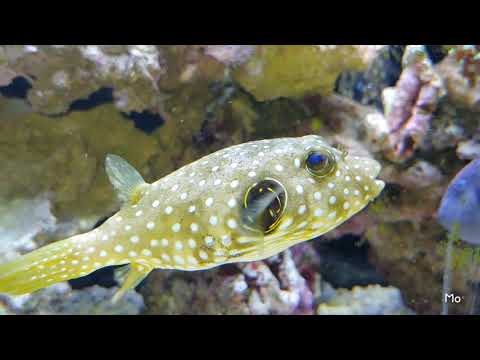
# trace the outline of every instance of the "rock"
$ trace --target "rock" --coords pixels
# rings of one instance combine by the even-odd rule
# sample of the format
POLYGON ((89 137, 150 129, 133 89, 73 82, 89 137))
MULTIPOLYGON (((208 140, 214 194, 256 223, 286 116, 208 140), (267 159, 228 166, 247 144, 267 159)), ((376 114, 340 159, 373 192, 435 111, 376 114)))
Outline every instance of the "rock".
POLYGON ((134 291, 128 291, 123 298, 113 305, 110 299, 119 288, 112 288, 108 289, 97 286, 93 286, 82 290, 72 290, 70 286, 66 283, 60 283, 31 294, 19 297, 0 296, 0 305, 3 301, 7 314, 40 315, 135 315, 140 314, 144 307, 142 296, 134 291))
POLYGON ((363 287, 354 287, 351 291, 343 289, 336 290, 333 298, 326 303, 320 304, 317 309, 317 315, 412 315, 415 313, 404 305, 399 289, 391 287, 382 287, 378 285, 363 287))

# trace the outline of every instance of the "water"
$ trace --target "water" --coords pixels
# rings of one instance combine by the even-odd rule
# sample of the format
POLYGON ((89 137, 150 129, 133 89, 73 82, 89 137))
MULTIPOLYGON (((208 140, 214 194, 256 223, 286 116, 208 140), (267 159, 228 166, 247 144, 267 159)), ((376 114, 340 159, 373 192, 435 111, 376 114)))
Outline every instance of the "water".
MULTIPOLYGON (((334 147, 351 155, 375 159, 383 167, 378 177, 386 183, 385 189, 364 209, 324 235, 302 242, 266 260, 224 265, 214 269, 198 271, 155 270, 117 307, 118 313, 173 314, 474 314, 478 311, 479 251, 474 237, 480 224, 474 215, 480 203, 478 176, 462 177, 462 191, 454 191, 464 168, 480 157, 480 119, 478 106, 480 63, 478 46, 390 45, 383 46, 311 45, 142 45, 106 46, 88 45, 48 46, 2 45, 0 53, 0 95, 0 200, 4 205, 0 214, 0 264, 37 248, 98 227, 122 208, 104 171, 104 159, 109 152, 124 157, 151 183, 217 150, 254 140, 320 135, 334 147), (24 216, 29 205, 36 216, 24 216), (461 223, 456 233, 453 223, 461 223)), ((93 303, 110 302, 111 291, 94 291, 96 286, 113 290, 122 284, 125 271, 123 267, 106 267, 84 277, 28 295, 25 307, 2 295, 0 307, 10 313, 69 313, 71 294, 82 300, 82 313, 96 313, 93 303)), ((276 223, 263 225, 274 233, 283 212, 267 213, 293 204, 295 189, 287 189, 287 197, 275 197, 254 212, 265 221, 274 217, 276 223)), ((256 169, 265 172, 265 177, 275 179, 275 167, 256 169)), ((275 160, 284 167, 287 155, 279 153, 275 160)), ((307 171, 302 157, 296 176, 307 171)), ((201 182, 194 174, 190 181, 201 182)), ((243 206, 241 197, 235 206, 243 206)), ((341 196, 354 196, 353 191, 341 196)))

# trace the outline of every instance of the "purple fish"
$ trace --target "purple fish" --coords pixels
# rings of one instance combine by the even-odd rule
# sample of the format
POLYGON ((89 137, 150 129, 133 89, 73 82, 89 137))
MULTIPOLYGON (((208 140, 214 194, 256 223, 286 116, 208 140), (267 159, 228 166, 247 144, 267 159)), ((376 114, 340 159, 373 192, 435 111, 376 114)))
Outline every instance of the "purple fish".
POLYGON ((442 199, 440 207, 438 211, 438 222, 450 231, 457 225, 459 233, 462 240, 474 245, 480 245, 480 159, 476 159, 471 162, 458 173, 452 181, 442 199))

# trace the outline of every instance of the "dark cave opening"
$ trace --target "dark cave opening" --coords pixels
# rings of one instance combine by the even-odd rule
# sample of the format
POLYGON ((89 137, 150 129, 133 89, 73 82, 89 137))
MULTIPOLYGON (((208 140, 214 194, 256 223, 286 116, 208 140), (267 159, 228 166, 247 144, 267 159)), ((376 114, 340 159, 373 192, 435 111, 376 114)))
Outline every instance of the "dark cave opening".
POLYGON ((386 281, 382 275, 378 273, 374 267, 368 262, 368 256, 369 244, 357 236, 351 235, 346 235, 328 242, 317 241, 315 245, 316 250, 320 253, 321 259, 320 272, 323 278, 335 288, 345 288, 350 289, 356 286, 364 286, 374 284, 378 284, 383 286, 387 285, 386 281))

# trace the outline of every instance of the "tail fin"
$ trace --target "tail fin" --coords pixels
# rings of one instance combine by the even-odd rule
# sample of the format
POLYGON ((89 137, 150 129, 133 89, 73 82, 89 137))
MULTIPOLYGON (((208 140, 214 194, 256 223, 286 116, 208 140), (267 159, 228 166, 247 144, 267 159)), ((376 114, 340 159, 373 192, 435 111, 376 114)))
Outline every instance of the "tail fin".
POLYGON ((15 295, 20 295, 30 293, 53 284, 86 275, 107 264, 94 263, 86 253, 88 253, 88 247, 92 244, 87 234, 76 236, 45 246, 8 263, 0 264, 0 293, 15 295))

